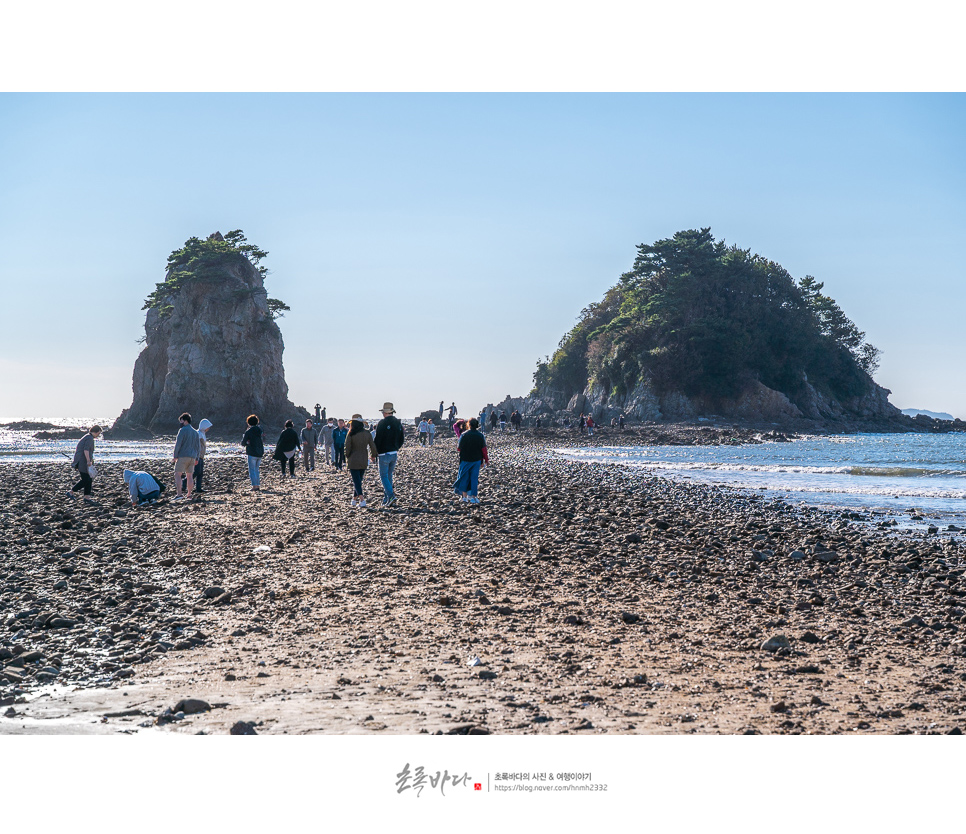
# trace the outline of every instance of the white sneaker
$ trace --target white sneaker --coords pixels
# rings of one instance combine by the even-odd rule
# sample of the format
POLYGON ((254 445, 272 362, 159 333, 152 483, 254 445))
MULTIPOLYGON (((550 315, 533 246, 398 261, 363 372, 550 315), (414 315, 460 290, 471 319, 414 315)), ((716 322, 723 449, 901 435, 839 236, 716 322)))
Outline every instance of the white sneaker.
POLYGON ((354 497, 350 502, 350 507, 354 507, 353 508, 357 506, 357 501, 354 497))
POLYGON ((365 500, 362 498, 359 502, 358 506, 361 508, 366 508, 367 505, 365 500))
POLYGON ((478 498, 479 497, 474 496, 467 498, 468 502, 468 503, 475 504, 479 504, 480 502, 478 498))

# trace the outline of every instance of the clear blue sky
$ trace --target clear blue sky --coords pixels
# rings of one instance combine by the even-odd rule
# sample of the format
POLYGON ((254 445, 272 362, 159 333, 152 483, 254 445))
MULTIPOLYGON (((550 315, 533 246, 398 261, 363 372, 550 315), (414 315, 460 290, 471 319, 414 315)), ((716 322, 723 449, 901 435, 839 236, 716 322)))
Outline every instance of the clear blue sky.
POLYGON ((779 262, 797 279, 811 273, 884 354, 877 380, 893 391, 892 403, 966 415, 963 236, 966 225, 966 96, 952 94, 100 94, 0 94, 0 273, 4 302, 0 315, 0 415, 115 416, 131 402, 131 374, 143 331, 142 300, 162 278, 166 256, 191 236, 239 228, 268 253, 268 292, 292 306, 281 323, 291 398, 307 407, 320 400, 332 413, 373 412, 388 398, 406 415, 454 399, 464 413, 529 389, 536 360, 552 352, 584 306, 598 299, 632 263, 636 246, 697 226, 779 262))

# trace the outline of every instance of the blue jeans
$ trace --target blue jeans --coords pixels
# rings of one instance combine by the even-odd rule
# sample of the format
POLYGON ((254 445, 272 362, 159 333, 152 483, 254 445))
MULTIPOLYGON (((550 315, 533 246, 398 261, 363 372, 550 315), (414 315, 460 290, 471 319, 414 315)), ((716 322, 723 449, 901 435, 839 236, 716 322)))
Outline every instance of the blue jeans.
POLYGON ((469 496, 476 497, 478 489, 478 482, 482 461, 469 462, 465 461, 460 461, 457 480, 454 484, 454 491, 458 494, 469 493, 469 496))
POLYGON ((138 503, 140 504, 148 502, 153 500, 157 501, 160 497, 160 490, 154 490, 147 493, 148 494, 143 494, 138 491, 138 503))
POLYGON ((384 492, 384 502, 394 496, 393 483, 393 474, 397 460, 397 454, 392 453, 378 455, 379 470, 384 492))
POLYGON ((248 458, 248 468, 250 480, 253 487, 260 487, 260 474, 259 470, 260 458, 255 456, 249 455, 248 458))

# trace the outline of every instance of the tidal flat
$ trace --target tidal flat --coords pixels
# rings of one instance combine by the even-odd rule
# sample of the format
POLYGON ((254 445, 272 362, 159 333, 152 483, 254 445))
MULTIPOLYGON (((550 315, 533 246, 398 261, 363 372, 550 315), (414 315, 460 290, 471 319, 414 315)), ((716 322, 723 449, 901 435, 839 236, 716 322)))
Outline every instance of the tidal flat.
POLYGON ((491 465, 482 470, 479 506, 461 504, 452 491, 457 456, 451 436, 426 449, 408 440, 395 471, 399 503, 383 511, 377 472, 370 468, 365 480, 369 508, 350 508, 350 478, 325 466, 283 482, 270 459, 263 463, 261 493, 251 492, 244 457, 209 460, 204 493, 197 502, 173 502, 169 460, 100 464, 92 501, 67 496, 70 473, 66 464, 20 464, 4 467, 0 489, 0 733, 531 734, 942 734, 966 731, 966 548, 957 540, 861 523, 843 514, 765 500, 753 491, 674 481, 625 468, 565 461, 551 450, 569 444, 750 442, 757 435, 741 430, 670 427, 591 439, 553 430, 489 437, 491 465), (143 468, 166 480, 166 497, 156 505, 132 510, 121 476, 123 468, 143 468))

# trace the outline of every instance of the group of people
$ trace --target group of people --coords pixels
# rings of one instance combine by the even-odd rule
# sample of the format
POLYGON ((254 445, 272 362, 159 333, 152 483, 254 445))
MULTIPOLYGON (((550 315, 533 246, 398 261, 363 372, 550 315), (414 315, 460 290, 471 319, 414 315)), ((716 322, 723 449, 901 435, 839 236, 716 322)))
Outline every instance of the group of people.
MULTIPOLYGON (((353 484, 352 507, 367 507, 363 486, 363 477, 370 461, 379 465, 380 478, 383 486, 383 506, 389 506, 397 500, 393 485, 393 477, 399 450, 404 442, 404 431, 391 402, 385 402, 382 409, 383 417, 371 432, 360 414, 353 414, 348 425, 341 419, 328 418, 320 430, 316 430, 312 419, 307 419, 301 432, 296 432, 293 421, 288 420, 276 444, 273 457, 280 465, 282 478, 286 478, 286 465, 289 477, 295 477, 295 459, 300 450, 307 473, 315 470, 316 449, 322 445, 326 463, 340 470, 345 466, 349 471, 353 484)), ((265 452, 259 418, 253 414, 248 417, 248 428, 241 440, 247 454, 249 475, 253 492, 260 490, 259 463, 265 452)))
MULTIPOLYGON (((405 432, 391 402, 384 402, 381 418, 372 431, 358 412, 348 422, 328 418, 319 430, 312 419, 306 419, 304 428, 297 432, 292 420, 288 420, 276 443, 273 458, 279 462, 282 478, 295 476, 296 458, 300 451, 306 472, 315 471, 316 451, 321 444, 326 463, 338 470, 347 467, 353 483, 352 507, 366 508, 367 504, 363 487, 363 477, 370 463, 378 464, 383 491, 382 505, 387 508, 398 500, 394 487, 394 474, 399 452, 405 441, 405 432)), ((207 449, 207 432, 214 424, 205 418, 193 429, 191 415, 185 411, 179 418, 180 425, 173 449, 175 500, 192 500, 196 494, 203 492, 204 462, 207 449)), ((479 419, 457 420, 454 403, 451 418, 458 440, 459 467, 454 489, 461 501, 477 504, 480 468, 489 463, 485 437, 479 419)), ((92 494, 95 440, 103 434, 101 427, 94 424, 77 444, 72 464, 81 477, 68 493, 72 498, 81 489, 86 497, 92 494)), ((260 491, 260 463, 265 454, 263 431, 257 415, 247 417, 247 428, 240 442, 247 454, 248 472, 252 490, 260 491)), ((151 473, 125 469, 123 475, 134 507, 159 500, 164 487, 151 473)), ((418 435, 421 445, 432 445, 436 433, 432 418, 418 422, 418 435)))

